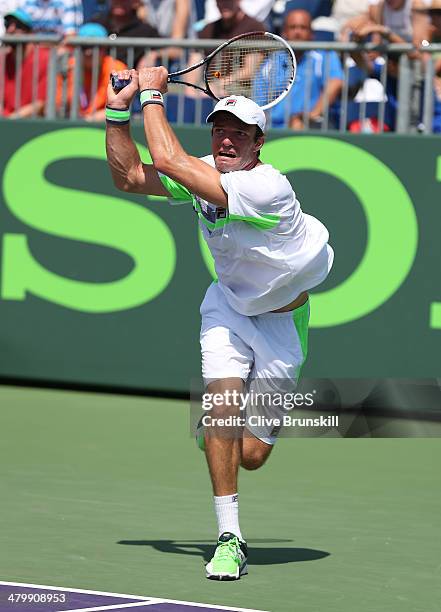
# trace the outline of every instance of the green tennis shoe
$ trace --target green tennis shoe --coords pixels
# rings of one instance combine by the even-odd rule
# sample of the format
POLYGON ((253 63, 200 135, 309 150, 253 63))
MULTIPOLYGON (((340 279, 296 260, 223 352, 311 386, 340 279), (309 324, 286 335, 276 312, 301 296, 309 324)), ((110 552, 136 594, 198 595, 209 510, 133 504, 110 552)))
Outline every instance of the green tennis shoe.
POLYGON ((213 557, 206 566, 206 574, 207 578, 215 580, 237 580, 243 575, 248 574, 247 565, 247 547, 245 542, 241 542, 233 533, 225 532, 219 538, 213 557))

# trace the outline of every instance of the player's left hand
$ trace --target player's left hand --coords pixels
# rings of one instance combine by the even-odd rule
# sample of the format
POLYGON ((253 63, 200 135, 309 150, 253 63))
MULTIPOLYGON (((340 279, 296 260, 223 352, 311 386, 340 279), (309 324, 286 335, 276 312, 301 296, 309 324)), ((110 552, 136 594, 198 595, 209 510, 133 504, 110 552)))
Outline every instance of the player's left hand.
POLYGON ((106 104, 115 110, 119 108, 124 109, 129 108, 132 101, 138 90, 138 74, 136 70, 127 70, 121 71, 113 71, 111 75, 119 78, 117 79, 131 81, 128 85, 119 91, 114 91, 110 80, 107 89, 107 99, 106 104))
POLYGON ((142 68, 139 72, 139 88, 141 91, 145 89, 152 89, 157 90, 164 94, 167 92, 168 88, 167 80, 168 76, 168 72, 166 68, 162 66, 158 67, 148 67, 142 68))

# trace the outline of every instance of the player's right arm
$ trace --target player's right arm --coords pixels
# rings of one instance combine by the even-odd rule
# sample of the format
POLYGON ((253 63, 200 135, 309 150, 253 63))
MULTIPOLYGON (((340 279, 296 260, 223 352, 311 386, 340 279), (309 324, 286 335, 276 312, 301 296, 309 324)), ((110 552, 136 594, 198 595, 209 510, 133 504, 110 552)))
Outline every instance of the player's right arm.
MULTIPOLYGON (((106 149, 107 159, 115 186, 122 191, 170 197, 169 193, 163 185, 153 164, 143 164, 131 135, 129 125, 106 124, 106 149)), ((124 78, 132 78, 132 83, 116 94, 109 82, 107 97, 107 107, 123 110, 129 108, 133 98, 138 90, 138 74, 134 69, 125 73, 124 78)))

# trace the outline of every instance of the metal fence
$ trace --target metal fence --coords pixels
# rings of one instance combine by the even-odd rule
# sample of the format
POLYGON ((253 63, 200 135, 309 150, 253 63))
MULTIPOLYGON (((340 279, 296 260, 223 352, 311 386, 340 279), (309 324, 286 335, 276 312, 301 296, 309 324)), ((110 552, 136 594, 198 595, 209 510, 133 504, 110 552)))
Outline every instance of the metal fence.
MULTIPOLYGON (((295 52, 314 51, 335 51, 339 54, 343 69, 343 84, 337 101, 332 106, 324 93, 322 114, 318 121, 310 122, 309 115, 314 66, 311 53, 306 54, 303 115, 305 129, 332 130, 345 132, 358 123, 358 131, 369 131, 372 124, 379 133, 391 130, 401 133, 418 133, 426 134, 441 130, 441 96, 437 95, 435 87, 436 79, 435 68, 436 58, 441 55, 441 45, 432 45, 421 48, 419 59, 411 59, 408 55, 416 50, 409 44, 375 46, 371 44, 361 45, 354 43, 322 42, 292 43, 295 52), (350 56, 357 51, 376 51, 379 72, 376 76, 376 99, 371 100, 366 89, 367 75, 355 69, 350 56), (392 102, 390 93, 392 80, 395 100, 396 118, 395 125, 391 126, 385 121, 389 106, 392 102)), ((96 98, 100 90, 103 55, 118 58, 130 67, 141 54, 153 62, 163 64, 170 70, 178 70, 188 65, 196 53, 202 53, 219 45, 219 40, 189 40, 124 38, 104 39, 77 37, 69 40, 69 48, 62 47, 60 39, 55 36, 28 35, 24 36, 6 35, 1 39, 0 56, 0 116, 10 116, 10 109, 6 109, 5 102, 10 86, 11 63, 15 78, 14 111, 18 110, 21 104, 23 87, 27 87, 32 106, 31 117, 101 120, 100 108, 96 98), (86 52, 89 57, 88 113, 84 114, 84 60, 86 52), (39 90, 43 77, 46 83, 44 104, 38 106, 39 90), (29 66, 29 43, 33 45, 31 66, 29 66), (42 57, 45 63, 45 75, 41 75, 42 57)), ((171 86, 166 101, 167 114, 171 123, 201 125, 212 106, 212 100, 204 95, 195 95, 182 85, 171 86)), ((330 77, 330 54, 324 54, 322 78, 326 84, 330 77)), ((289 126, 290 105, 285 103, 283 127, 289 126)), ((140 109, 134 104, 134 119, 140 109)))

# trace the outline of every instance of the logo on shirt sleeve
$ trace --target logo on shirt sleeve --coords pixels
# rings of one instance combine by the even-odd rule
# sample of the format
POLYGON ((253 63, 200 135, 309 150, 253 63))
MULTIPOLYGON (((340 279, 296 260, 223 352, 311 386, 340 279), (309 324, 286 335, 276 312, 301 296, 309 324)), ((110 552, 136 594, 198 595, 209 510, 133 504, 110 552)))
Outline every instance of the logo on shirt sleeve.
MULTIPOLYGON (((218 207, 214 205, 207 202, 203 199, 196 195, 195 200, 196 204, 194 207, 195 212, 198 214, 199 218, 203 217, 207 221, 214 226, 216 226, 216 221, 220 219, 227 219, 228 215, 228 210, 224 208, 218 207)), ((210 235, 214 228, 210 230, 205 223, 210 235)))

